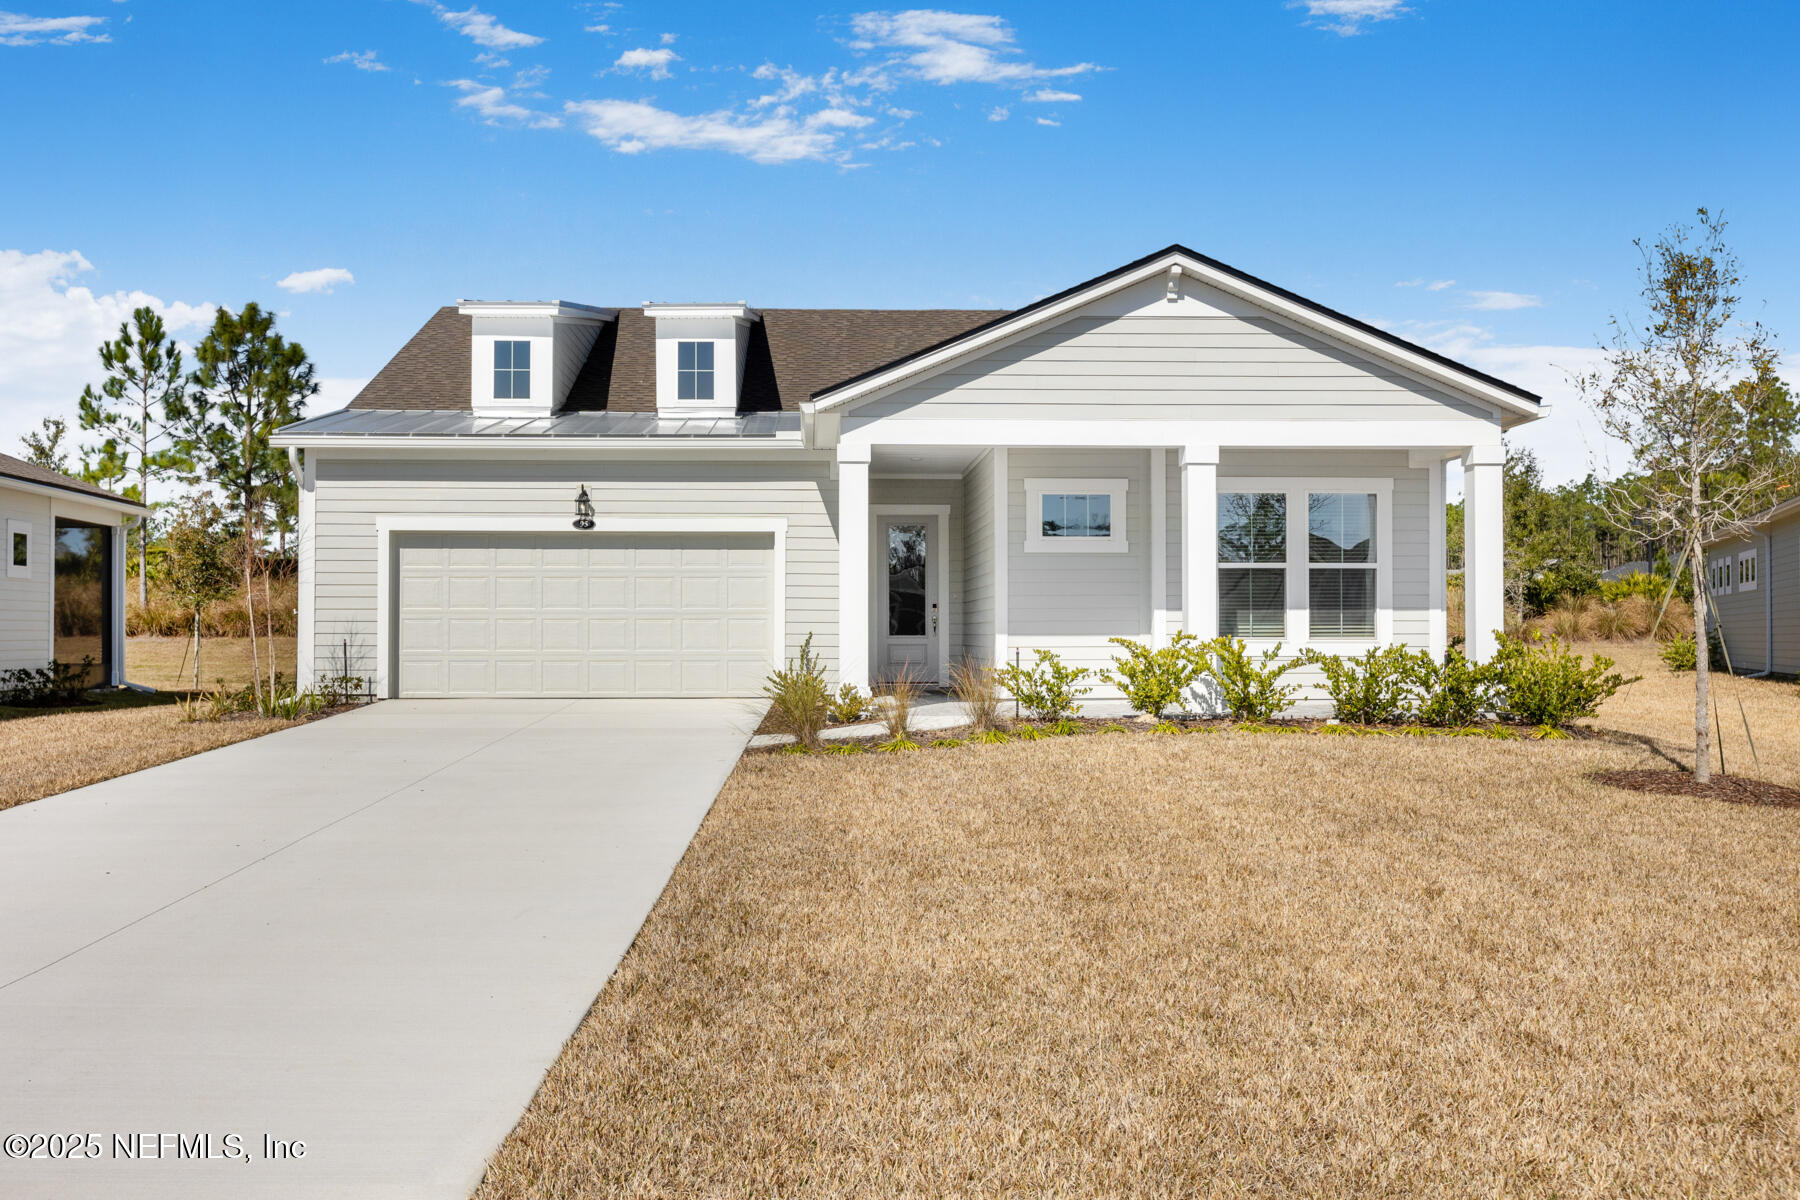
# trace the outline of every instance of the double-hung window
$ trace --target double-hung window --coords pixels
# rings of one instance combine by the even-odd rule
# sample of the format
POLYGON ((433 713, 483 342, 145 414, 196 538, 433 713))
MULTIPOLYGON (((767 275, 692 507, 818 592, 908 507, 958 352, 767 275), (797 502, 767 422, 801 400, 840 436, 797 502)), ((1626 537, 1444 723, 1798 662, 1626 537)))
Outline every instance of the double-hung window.
POLYGON ((713 400, 715 394, 714 343, 710 341, 680 341, 678 345, 677 398, 681 400, 713 400))
POLYGON ((523 340, 497 340, 494 344, 494 399, 530 399, 530 342, 523 340))
POLYGON ((1391 563, 1383 557, 1390 539, 1392 480, 1380 478, 1366 480, 1222 479, 1217 510, 1219 635, 1250 640, 1287 640, 1292 643, 1377 642, 1389 639, 1388 618, 1391 563))

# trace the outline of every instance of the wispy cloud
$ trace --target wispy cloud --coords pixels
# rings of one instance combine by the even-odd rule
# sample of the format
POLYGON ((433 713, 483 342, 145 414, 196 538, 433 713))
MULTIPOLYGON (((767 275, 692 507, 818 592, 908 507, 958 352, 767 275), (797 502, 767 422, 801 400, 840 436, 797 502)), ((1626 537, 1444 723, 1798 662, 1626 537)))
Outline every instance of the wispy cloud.
POLYGON ((987 119, 991 122, 1002 122, 1008 120, 1011 114, 1010 107, 1002 105, 993 107, 987 111, 987 119))
POLYGON ((1445 290, 1455 285, 1455 279, 1445 279, 1431 282, 1427 286, 1428 291, 1436 292, 1445 290))
POLYGON ((480 45, 491 50, 510 50, 542 45, 544 38, 509 29, 495 17, 473 6, 465 10, 453 10, 434 0, 415 0, 431 9, 441 22, 480 45))
POLYGON ((1020 58, 1012 27, 1000 16, 925 10, 897 12, 868 12, 852 17, 853 48, 864 52, 885 49, 899 51, 892 64, 898 69, 923 80, 942 85, 973 82, 1008 85, 1020 85, 1099 70, 1097 64, 1086 62, 1057 67, 1043 67, 1020 58))
POLYGON ((554 115, 535 111, 510 99, 505 88, 495 85, 463 79, 448 82, 446 86, 454 87, 464 93, 456 102, 457 106, 475 111, 490 125, 517 124, 536 129, 561 128, 562 119, 554 115))
POLYGON ((389 67, 378 60, 377 52, 373 50, 367 51, 348 51, 323 59, 324 64, 346 63, 359 70, 371 72, 389 72, 389 67))
POLYGON ((801 119, 782 110, 764 115, 747 115, 724 111, 686 116, 637 101, 601 100, 566 103, 565 112, 587 133, 619 153, 633 154, 662 149, 714 150, 738 155, 759 163, 774 164, 809 159, 848 164, 838 145, 843 131, 868 125, 872 119, 845 108, 826 108, 801 119))
POLYGON ((338 286, 349 286, 355 283, 353 274, 345 268, 330 267, 292 273, 277 282, 276 286, 290 293, 298 294, 323 292, 329 294, 338 286))
POLYGON ((105 43, 111 40, 110 36, 98 28, 106 23, 107 17, 86 15, 54 17, 38 17, 0 10, 0 46, 29 46, 41 44, 69 45, 83 43, 105 43))
POLYGON ((1410 11, 1401 0, 1289 0, 1289 8, 1304 8, 1307 13, 1307 23, 1347 37, 1362 33, 1366 24, 1390 20, 1410 11))
POLYGON ((1469 302, 1466 307, 1473 310, 1484 311, 1507 311, 1539 307, 1543 304, 1540 296, 1504 291, 1477 290, 1468 292, 1469 302))
POLYGON ((1059 120, 1041 116, 1036 118, 1036 123, 1041 126, 1056 127, 1060 127, 1061 123, 1059 120))
POLYGON ((1080 94, 1046 88, 1041 88, 1024 96, 1025 101, 1036 103, 1069 103, 1078 102, 1083 98, 1080 94))
POLYGON ((642 71, 653 79, 670 79, 669 63, 679 60, 679 56, 665 46, 661 48, 635 48, 624 51, 614 62, 613 69, 621 72, 642 71))

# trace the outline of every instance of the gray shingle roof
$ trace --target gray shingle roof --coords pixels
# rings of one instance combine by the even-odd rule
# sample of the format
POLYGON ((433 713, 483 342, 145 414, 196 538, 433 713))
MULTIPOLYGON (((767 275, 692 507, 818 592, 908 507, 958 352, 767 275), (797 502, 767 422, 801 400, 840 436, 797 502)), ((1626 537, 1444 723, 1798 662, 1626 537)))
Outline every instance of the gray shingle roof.
MULTIPOLYGON (((976 327, 1004 314, 998 310, 763 309, 749 340, 740 408, 744 412, 794 412, 815 391, 976 327)), ((354 409, 466 411, 470 408, 471 319, 450 306, 439 309, 349 404, 354 409)), ((621 308, 617 321, 605 324, 572 388, 563 412, 655 412, 654 322, 638 308, 621 308)))
POLYGON ((136 505, 134 501, 81 480, 48 469, 9 455, 0 454, 0 481, 9 478, 123 504, 136 505))

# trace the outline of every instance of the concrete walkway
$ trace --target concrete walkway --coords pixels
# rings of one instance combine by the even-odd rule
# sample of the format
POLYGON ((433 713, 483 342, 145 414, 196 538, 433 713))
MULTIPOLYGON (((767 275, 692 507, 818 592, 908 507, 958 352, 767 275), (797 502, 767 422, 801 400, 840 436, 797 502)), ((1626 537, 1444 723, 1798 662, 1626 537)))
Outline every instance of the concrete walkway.
POLYGON ((0 1155, 0 1197, 465 1197, 633 938, 737 758, 758 714, 733 701, 391 701, 0 813, 0 1134, 96 1134, 96 1161, 53 1162, 0 1155))

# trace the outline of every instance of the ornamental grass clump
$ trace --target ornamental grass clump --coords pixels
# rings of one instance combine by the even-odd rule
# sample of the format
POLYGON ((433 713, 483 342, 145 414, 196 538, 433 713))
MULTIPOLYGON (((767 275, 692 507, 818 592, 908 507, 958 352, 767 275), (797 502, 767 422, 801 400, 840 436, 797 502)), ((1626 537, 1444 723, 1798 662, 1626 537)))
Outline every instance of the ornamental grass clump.
POLYGON ((1004 730, 1008 724, 1001 711, 1000 688, 996 670, 987 664, 971 658, 962 658, 950 667, 950 691, 963 707, 973 730, 978 733, 1004 730))
POLYGON ((1399 645, 1371 649, 1359 656, 1345 657, 1307 649, 1300 660, 1318 667, 1325 678, 1325 689, 1333 702, 1338 720, 1360 725, 1393 724, 1406 719, 1413 711, 1415 699, 1414 681, 1418 672, 1417 658, 1430 656, 1416 654, 1399 645))
POLYGON ((1068 666, 1054 652, 1038 649, 1033 651, 1035 662, 1030 668, 1012 664, 997 671, 999 681, 1022 706, 1044 721, 1057 721, 1078 715, 1081 709, 1078 698, 1092 691, 1092 686, 1081 686, 1081 681, 1091 674, 1088 669, 1068 666))
POLYGON ((822 662, 810 651, 813 634, 809 633, 803 643, 798 658, 788 660, 787 666, 771 673, 762 689, 770 701, 776 721, 782 731, 793 736, 798 744, 808 750, 817 749, 829 715, 830 697, 822 662))
POLYGON ((1153 650, 1129 638, 1113 637, 1108 640, 1125 651, 1124 656, 1114 656, 1115 671, 1103 673, 1102 678, 1115 684, 1135 710, 1149 717, 1160 718, 1167 709, 1181 703, 1184 694, 1206 671, 1201 642, 1191 634, 1179 630, 1166 646, 1153 650))
POLYGON ((887 732, 890 743, 910 742, 910 719, 923 686, 907 667, 898 675, 884 684, 882 701, 878 708, 878 717, 887 732))
POLYGON ((1279 642, 1253 660, 1244 641, 1222 636, 1206 643, 1205 649, 1211 660, 1207 672, 1215 682, 1226 711, 1234 720, 1261 723, 1269 722, 1290 706, 1300 690, 1296 687, 1279 683, 1282 677, 1301 663, 1299 659, 1281 662, 1279 642))

